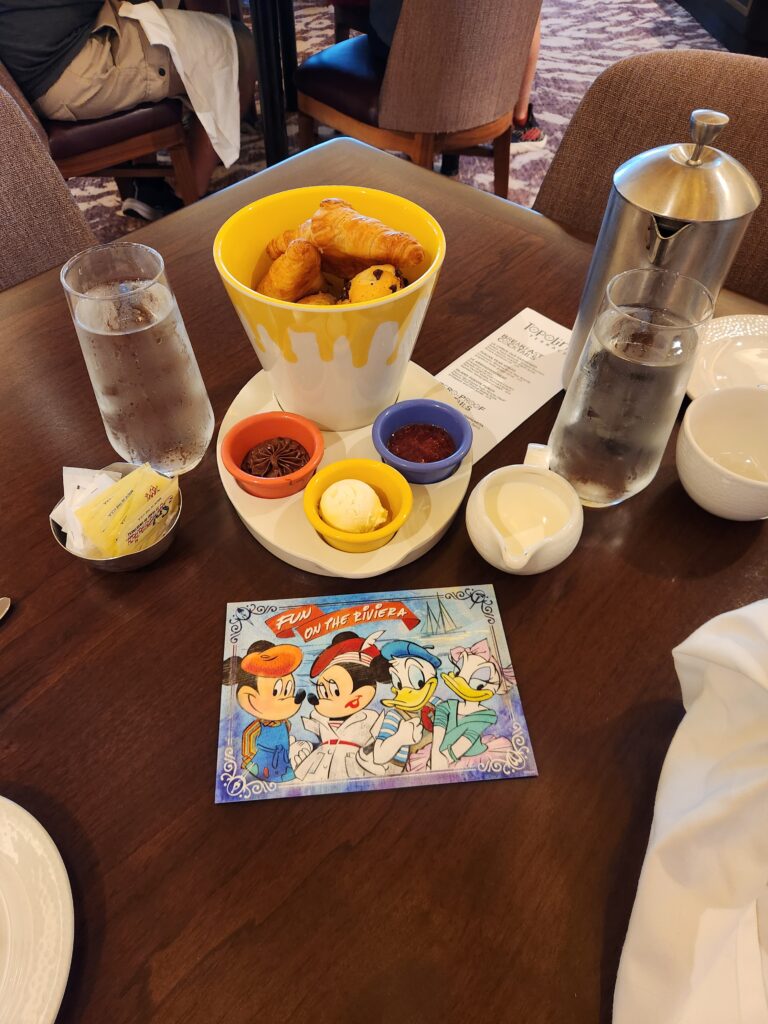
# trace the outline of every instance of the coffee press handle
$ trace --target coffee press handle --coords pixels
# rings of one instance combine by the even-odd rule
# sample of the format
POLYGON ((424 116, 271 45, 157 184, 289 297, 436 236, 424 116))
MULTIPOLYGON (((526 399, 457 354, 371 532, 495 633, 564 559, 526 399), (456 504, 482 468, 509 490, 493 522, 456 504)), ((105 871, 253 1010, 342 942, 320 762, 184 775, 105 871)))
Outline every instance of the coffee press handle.
POLYGON ((721 132, 729 123, 729 117, 723 113, 708 109, 696 109, 690 115, 690 134, 695 145, 692 153, 687 161, 687 165, 696 166, 701 163, 701 153, 704 147, 712 144, 721 132))

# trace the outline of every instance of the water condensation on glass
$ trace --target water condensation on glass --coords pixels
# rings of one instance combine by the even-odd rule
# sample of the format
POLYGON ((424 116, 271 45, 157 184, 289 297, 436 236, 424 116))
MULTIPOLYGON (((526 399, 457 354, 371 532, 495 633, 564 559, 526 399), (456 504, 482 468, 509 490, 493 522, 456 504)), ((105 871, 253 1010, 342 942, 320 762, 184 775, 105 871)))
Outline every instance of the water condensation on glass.
POLYGON ((696 345, 696 330, 668 310, 636 306, 619 311, 609 308, 603 311, 593 325, 579 367, 570 384, 550 439, 551 469, 569 479, 585 504, 600 506, 616 503, 644 488, 655 476, 684 394, 696 345))
POLYGON ((113 447, 129 463, 149 462, 158 472, 183 473, 195 467, 203 457, 213 433, 213 414, 190 342, 173 293, 164 283, 128 279, 119 283, 97 284, 73 302, 74 322, 107 434, 113 447))

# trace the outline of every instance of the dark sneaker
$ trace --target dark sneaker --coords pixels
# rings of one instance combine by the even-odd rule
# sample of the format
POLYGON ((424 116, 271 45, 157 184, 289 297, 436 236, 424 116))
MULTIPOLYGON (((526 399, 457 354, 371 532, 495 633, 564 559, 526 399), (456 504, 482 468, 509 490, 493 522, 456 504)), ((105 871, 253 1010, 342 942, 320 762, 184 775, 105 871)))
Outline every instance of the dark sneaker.
POLYGON ((139 218, 149 221, 154 221, 182 207, 183 203, 176 194, 166 180, 161 178, 138 178, 131 180, 129 188, 130 194, 123 200, 122 211, 125 215, 139 218))
POLYGON ((513 121, 511 137, 511 144, 516 152, 520 152, 530 149, 542 148, 546 142, 546 136, 540 128, 533 114, 532 104, 529 105, 525 124, 521 126, 513 121))
POLYGON ((453 177, 459 176, 459 153, 442 153, 440 172, 443 176, 453 177))

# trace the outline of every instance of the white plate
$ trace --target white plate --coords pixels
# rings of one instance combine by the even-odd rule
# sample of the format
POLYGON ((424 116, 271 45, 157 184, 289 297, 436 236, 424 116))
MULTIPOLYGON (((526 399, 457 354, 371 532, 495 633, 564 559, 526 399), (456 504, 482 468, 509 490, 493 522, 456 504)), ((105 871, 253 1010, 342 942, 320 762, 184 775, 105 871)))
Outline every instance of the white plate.
MULTIPOLYGON (((369 553, 341 552, 328 545, 310 525, 303 512, 303 491, 284 499, 261 499, 248 494, 240 488, 224 467, 221 457, 221 443, 228 430, 238 421, 254 414, 279 409, 265 374, 261 372, 253 377, 237 396, 222 421, 217 442, 217 459, 220 476, 226 493, 246 527, 267 550, 290 565, 315 574, 351 579, 373 577, 414 561, 433 547, 442 537, 456 513, 467 490, 472 468, 471 450, 452 477, 432 485, 412 485, 413 509, 405 524, 387 545, 369 553)), ((341 459, 353 457, 379 459, 371 439, 371 427, 367 426, 347 432, 324 432, 325 452, 320 467, 341 459)), ((412 362, 408 367, 398 400, 426 397, 456 405, 449 392, 427 371, 412 362)))
POLYGON ((40 823, 24 809, 6 798, 0 797, 0 1021, 16 1024, 53 1024, 63 996, 70 968, 74 931, 74 917, 71 891, 67 873, 56 846, 40 823))
POLYGON ((740 386, 768 386, 768 315, 735 315, 712 320, 701 337, 693 372, 686 391, 693 400, 711 391, 740 386))

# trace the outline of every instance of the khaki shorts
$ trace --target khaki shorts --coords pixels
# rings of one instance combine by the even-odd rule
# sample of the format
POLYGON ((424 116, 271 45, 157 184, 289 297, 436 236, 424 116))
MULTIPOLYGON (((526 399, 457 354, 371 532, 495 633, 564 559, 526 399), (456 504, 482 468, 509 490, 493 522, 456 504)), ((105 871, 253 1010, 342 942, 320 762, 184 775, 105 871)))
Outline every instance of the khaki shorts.
POLYGON ((37 112, 48 119, 66 121, 99 118, 146 103, 157 102, 170 96, 177 96, 184 93, 183 83, 174 66, 167 47, 149 44, 139 24, 131 19, 122 18, 116 13, 123 0, 105 0, 92 33, 82 49, 53 85, 33 104, 37 112))

